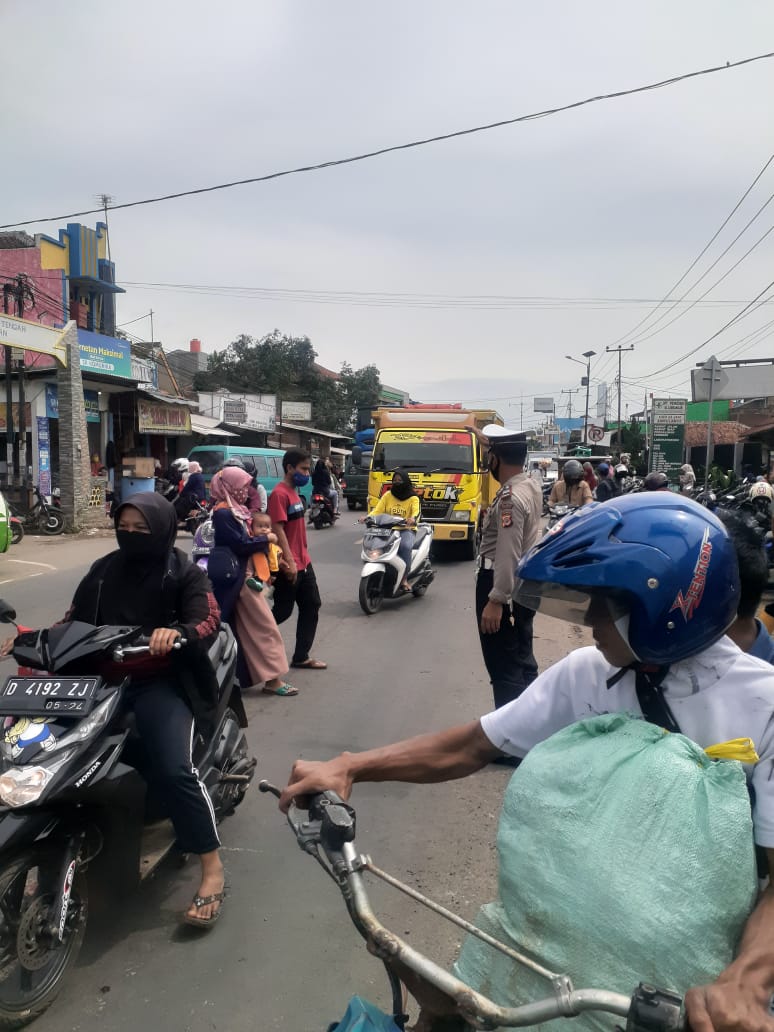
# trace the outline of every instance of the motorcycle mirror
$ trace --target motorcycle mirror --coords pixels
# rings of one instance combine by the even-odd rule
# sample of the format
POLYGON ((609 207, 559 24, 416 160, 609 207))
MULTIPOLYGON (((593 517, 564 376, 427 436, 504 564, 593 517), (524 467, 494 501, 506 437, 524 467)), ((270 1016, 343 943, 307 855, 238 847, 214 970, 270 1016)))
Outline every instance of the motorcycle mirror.
POLYGON ((16 610, 10 603, 3 599, 0 599, 0 622, 5 623, 14 623, 16 618, 16 610))
POLYGON ((351 454, 351 459, 352 465, 359 468, 362 464, 362 448, 356 444, 352 449, 351 454))

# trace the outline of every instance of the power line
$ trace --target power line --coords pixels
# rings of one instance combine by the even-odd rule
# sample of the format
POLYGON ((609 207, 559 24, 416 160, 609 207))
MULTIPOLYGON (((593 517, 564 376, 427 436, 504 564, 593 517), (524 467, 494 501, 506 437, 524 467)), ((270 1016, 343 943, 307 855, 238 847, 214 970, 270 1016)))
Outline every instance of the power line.
MULTIPOLYGON (((308 288, 283 288, 135 281, 121 280, 125 286, 140 289, 183 293, 206 296, 220 296, 243 300, 403 308, 466 308, 486 310, 506 310, 516 308, 531 310, 607 310, 652 303, 653 298, 589 298, 550 296, 488 295, 454 295, 345 290, 320 290, 308 288)), ((716 300, 704 301, 704 307, 715 308, 739 305, 739 300, 716 300)), ((688 306, 701 303, 685 301, 688 306)))
MULTIPOLYGON (((633 333, 669 300, 671 295, 689 275, 720 235, 765 173, 774 160, 774 153, 772 153, 731 211, 707 243, 676 282, 672 286, 664 297, 649 314, 626 334, 618 340, 613 342, 613 346, 624 341, 626 337, 631 337, 633 333)), ((769 203, 774 195, 772 195, 744 228, 742 233, 747 229, 769 203)), ((687 295, 683 295, 676 303, 681 303, 687 295)), ((727 253, 723 252, 714 264, 727 253)), ((713 266, 704 273, 705 277, 713 266)), ((732 243, 739 239, 738 235, 732 243)))
POLYGON ((403 151, 550 116, 592 104, 659 89, 694 78, 732 69, 774 57, 774 52, 768 52, 739 60, 674 76, 667 79, 641 86, 594 96, 559 106, 486 124, 385 147, 344 158, 331 160, 211 186, 172 193, 145 199, 60 215, 26 220, 8 224, 0 225, 0 229, 17 228, 38 223, 60 221, 113 210, 118 210, 212 192, 276 179, 302 173, 312 172, 362 161, 392 153, 403 151))
POLYGON ((680 357, 656 372, 645 375, 644 379, 650 379, 678 365, 710 343, 732 325, 748 315, 757 308, 766 303, 766 299, 761 300, 768 291, 774 287, 774 279, 742 309, 716 332, 680 357))

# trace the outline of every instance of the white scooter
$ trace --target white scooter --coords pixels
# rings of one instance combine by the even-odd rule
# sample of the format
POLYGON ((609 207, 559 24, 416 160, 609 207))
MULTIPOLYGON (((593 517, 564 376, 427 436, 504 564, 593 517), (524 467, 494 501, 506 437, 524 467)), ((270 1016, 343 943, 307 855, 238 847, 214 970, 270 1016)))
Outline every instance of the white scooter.
MULTIPOLYGON (((408 526, 401 517, 385 514, 365 518, 366 531, 363 540, 361 557, 363 561, 359 591, 360 605, 366 614, 372 615, 380 609, 385 598, 397 597, 407 593, 401 590, 406 565, 398 555, 400 540, 400 530, 408 526)), ((416 527, 416 539, 413 547, 410 568, 407 578, 411 593, 416 597, 422 597, 435 576, 428 559, 434 534, 432 525, 419 523, 416 527)))

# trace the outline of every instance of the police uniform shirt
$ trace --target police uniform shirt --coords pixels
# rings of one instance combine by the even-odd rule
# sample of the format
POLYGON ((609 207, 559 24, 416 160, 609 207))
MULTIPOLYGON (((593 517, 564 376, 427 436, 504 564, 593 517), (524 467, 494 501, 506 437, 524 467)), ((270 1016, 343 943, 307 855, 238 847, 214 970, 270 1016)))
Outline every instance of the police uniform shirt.
POLYGON ((499 489, 484 519, 480 551, 481 558, 492 560, 494 569, 494 583, 489 595, 490 601, 502 604, 509 604, 514 591, 516 566, 521 558, 540 539, 540 523, 543 506, 542 490, 536 479, 523 472, 512 477, 499 489))

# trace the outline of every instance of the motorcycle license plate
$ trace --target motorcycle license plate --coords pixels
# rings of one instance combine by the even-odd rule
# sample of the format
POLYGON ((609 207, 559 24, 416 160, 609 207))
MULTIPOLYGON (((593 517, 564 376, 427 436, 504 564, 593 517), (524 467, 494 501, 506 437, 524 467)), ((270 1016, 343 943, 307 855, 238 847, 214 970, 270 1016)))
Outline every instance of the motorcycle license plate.
POLYGON ((59 713, 63 715, 77 715, 89 712, 101 679, 97 677, 78 678, 74 677, 15 677, 7 680, 0 688, 0 712, 11 712, 15 715, 24 714, 43 714, 59 713))

